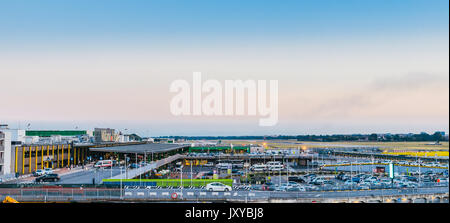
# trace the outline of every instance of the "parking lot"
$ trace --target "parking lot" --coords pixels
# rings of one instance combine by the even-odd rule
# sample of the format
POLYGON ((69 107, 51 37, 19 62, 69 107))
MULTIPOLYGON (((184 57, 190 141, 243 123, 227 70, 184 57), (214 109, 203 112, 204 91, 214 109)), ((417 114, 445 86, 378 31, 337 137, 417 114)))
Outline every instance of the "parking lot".
MULTIPOLYGON (((234 181, 234 190, 266 191, 302 192, 313 191, 332 191, 355 190, 363 190, 417 188, 444 187, 448 187, 448 169, 438 168, 431 167, 442 167, 448 165, 439 163, 420 163, 421 167, 410 167, 401 165, 415 165, 419 163, 411 163, 403 161, 379 160, 375 160, 352 158, 338 158, 334 161, 322 162, 319 155, 315 161, 317 165, 312 165, 308 167, 298 168, 289 163, 271 161, 270 156, 275 154, 272 152, 267 154, 267 162, 258 164, 250 165, 244 161, 236 163, 230 162, 225 159, 214 162, 209 162, 205 165, 191 167, 186 165, 183 169, 183 178, 187 179, 192 176, 195 178, 232 178, 234 181), (387 165, 382 165, 387 172, 389 162, 395 163, 395 176, 393 180, 388 177, 386 172, 376 173, 372 170, 381 166, 374 163, 384 163, 387 165), (328 163, 338 164, 343 166, 323 167, 328 163), (360 165, 371 162, 375 165, 360 165)), ((224 156, 224 154, 206 153, 196 153, 187 155, 200 158, 210 156, 224 156)), ((254 153, 248 155, 261 155, 261 153, 254 153)))

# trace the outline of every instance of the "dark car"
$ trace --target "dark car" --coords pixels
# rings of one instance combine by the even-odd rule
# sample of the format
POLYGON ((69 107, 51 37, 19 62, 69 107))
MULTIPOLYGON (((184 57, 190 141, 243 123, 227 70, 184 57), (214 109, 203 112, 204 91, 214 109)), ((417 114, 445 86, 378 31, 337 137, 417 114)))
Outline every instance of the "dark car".
POLYGON ((275 185, 271 182, 267 182, 262 186, 263 190, 268 191, 274 191, 275 189, 275 185))
POLYGON ((300 183, 304 183, 306 182, 304 178, 299 176, 290 176, 288 180, 291 181, 297 182, 300 183))
POLYGON ((141 167, 138 165, 140 164, 133 163, 131 164, 130 164, 129 168, 133 169, 141 167))
POLYGON ((60 180, 60 176, 59 178, 58 174, 47 174, 36 178, 35 181, 36 182, 56 182, 60 180))
POLYGON ((316 174, 308 174, 303 177, 305 178, 309 178, 307 177, 311 178, 315 178, 316 176, 316 174))
POLYGON ((339 174, 335 177, 335 178, 339 180, 343 180, 341 179, 346 175, 342 173, 341 173, 339 174))
POLYGON ((255 185, 251 185, 250 189, 252 190, 256 190, 261 191, 259 190, 264 190, 264 186, 263 185, 253 184, 255 185))
POLYGON ((418 182, 418 178, 417 177, 409 176, 407 178, 408 181, 418 182))

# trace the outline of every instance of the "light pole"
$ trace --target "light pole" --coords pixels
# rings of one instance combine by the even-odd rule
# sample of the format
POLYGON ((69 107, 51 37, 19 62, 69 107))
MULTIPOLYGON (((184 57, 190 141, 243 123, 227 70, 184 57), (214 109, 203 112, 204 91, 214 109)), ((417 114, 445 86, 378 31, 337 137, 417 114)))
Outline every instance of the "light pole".
MULTIPOLYGON (((138 163, 137 153, 135 153, 136 162, 137 168, 137 170, 139 171, 140 167, 140 165, 138 163)), ((141 183, 141 176, 140 172, 139 172, 138 171, 139 176, 140 182, 140 186, 142 186, 141 183)))
POLYGON ((350 161, 351 171, 351 172, 350 176, 351 174, 350 179, 351 184, 349 185, 351 185, 351 189, 353 189, 353 178, 352 165, 352 161, 350 161))
POLYGON ((112 172, 113 166, 113 161, 111 159, 111 167, 110 168, 111 172, 110 170, 111 176, 112 179, 112 174, 113 170, 112 172))
POLYGON ((419 187, 421 184, 421 163, 420 158, 418 158, 419 172, 419 187))
POLYGON ((181 196, 183 193, 183 180, 182 182, 183 178, 183 165, 181 165, 181 181, 180 179, 181 185, 181 196))
POLYGON ((128 175, 127 168, 128 170, 127 164, 128 158, 126 153, 125 155, 125 169, 126 179, 128 179, 128 175))
POLYGON ((122 172, 122 166, 120 166, 120 177, 121 175, 120 182, 120 197, 122 200, 122 181, 123 177, 122 172))

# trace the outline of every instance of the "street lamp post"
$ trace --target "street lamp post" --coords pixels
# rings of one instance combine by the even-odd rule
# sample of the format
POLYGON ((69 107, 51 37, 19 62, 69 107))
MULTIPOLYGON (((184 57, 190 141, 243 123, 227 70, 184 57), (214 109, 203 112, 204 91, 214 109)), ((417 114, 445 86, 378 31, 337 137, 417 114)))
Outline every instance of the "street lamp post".
POLYGON ((126 179, 128 179, 128 175, 127 168, 128 170, 127 164, 128 158, 126 153, 125 155, 125 169, 126 179))
POLYGON ((181 196, 183 193, 183 180, 182 182, 183 178, 183 165, 181 165, 181 181, 180 179, 181 187, 181 196))
POLYGON ((122 181, 123 177, 122 172, 122 166, 120 166, 120 177, 121 175, 120 182, 120 197, 122 200, 122 181))
POLYGON ((349 175, 351 175, 350 179, 351 183, 350 186, 351 184, 351 189, 353 189, 353 178, 352 165, 352 161, 350 161, 351 170, 351 174, 349 175))
POLYGON ((419 172, 419 187, 421 184, 421 163, 420 158, 418 158, 419 172))

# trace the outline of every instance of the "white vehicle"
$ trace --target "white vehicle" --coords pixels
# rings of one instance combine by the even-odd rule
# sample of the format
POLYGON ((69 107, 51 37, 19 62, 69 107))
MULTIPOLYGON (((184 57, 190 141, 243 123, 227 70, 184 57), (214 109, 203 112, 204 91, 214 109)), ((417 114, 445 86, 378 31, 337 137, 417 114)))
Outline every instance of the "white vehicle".
POLYGON ((263 164, 256 164, 252 166, 251 169, 253 171, 265 171, 267 168, 267 166, 263 164))
POLYGON ((379 182, 383 185, 388 185, 392 183, 390 179, 383 179, 379 182))
POLYGON ((271 150, 266 152, 269 154, 272 155, 280 155, 282 152, 279 150, 271 150))
POLYGON ((232 169, 232 164, 230 163, 218 163, 216 166, 217 168, 222 169, 232 169))
POLYGON ((357 183, 355 182, 350 181, 352 180, 348 180, 344 182, 344 185, 357 185, 357 183))
POLYGON ((214 163, 210 162, 207 163, 203 166, 207 167, 211 167, 214 166, 214 163))
POLYGON ((53 172, 52 168, 45 168, 44 170, 44 174, 53 174, 53 172))
POLYGON ((212 182, 214 183, 210 183, 206 185, 206 190, 209 191, 231 191, 232 189, 231 187, 222 183, 218 182, 212 182))
POLYGON ((273 171, 278 170, 282 170, 284 167, 284 165, 277 161, 270 161, 272 162, 267 162, 267 164, 266 165, 269 170, 273 171))
POLYGON ((45 171, 41 169, 37 170, 36 170, 34 174, 36 176, 40 176, 45 174, 45 171))
POLYGON ((280 171, 284 169, 283 166, 273 166, 268 168, 270 169, 268 170, 273 171, 280 171))
POLYGON ((310 182, 316 185, 324 184, 326 180, 326 179, 320 177, 316 178, 310 182))
POLYGON ((378 180, 378 178, 376 177, 370 177, 364 180, 367 182, 372 183, 379 181, 378 180))
POLYGON ((113 165, 113 161, 111 160, 100 160, 102 161, 98 161, 94 166, 96 168, 103 168, 112 167, 113 165))

